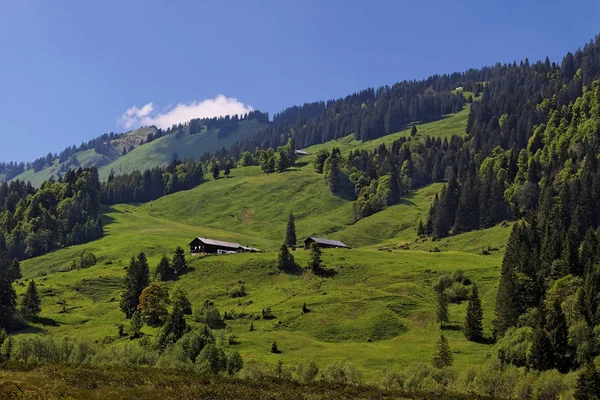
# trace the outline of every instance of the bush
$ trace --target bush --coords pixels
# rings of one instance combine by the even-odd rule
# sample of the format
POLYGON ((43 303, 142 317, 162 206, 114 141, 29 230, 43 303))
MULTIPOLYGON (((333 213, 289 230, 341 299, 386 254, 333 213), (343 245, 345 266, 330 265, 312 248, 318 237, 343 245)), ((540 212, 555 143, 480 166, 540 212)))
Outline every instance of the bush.
POLYGON ((247 296, 246 289, 245 291, 245 287, 243 284, 238 287, 230 289, 229 294, 230 297, 232 298, 236 298, 243 297, 247 296))
POLYGON ((196 361, 197 357, 206 345, 216 343, 214 335, 207 326, 205 326, 185 334, 177 343, 177 347, 180 347, 186 355, 192 362, 196 361))
POLYGON ((203 373, 217 374, 222 371, 225 371, 227 367, 227 357, 222 349, 213 344, 207 344, 200 353, 196 361, 196 366, 197 370, 203 373))
POLYGON ((450 302, 455 303, 459 303, 469 298, 469 289, 459 282, 454 282, 450 288, 446 290, 446 293, 450 302))
POLYGON ((324 380, 329 383, 347 385, 361 385, 363 378, 362 372, 353 365, 345 362, 338 361, 328 366, 323 373, 324 380))
POLYGON ((198 308, 194 314, 194 320, 201 323, 205 324, 212 329, 217 329, 224 328, 225 324, 217 307, 213 303, 206 299, 202 307, 198 308))
POLYGON ((78 269, 83 269, 88 268, 97 264, 97 258, 93 253, 88 250, 84 250, 80 255, 71 262, 69 269, 73 270, 78 269))
POLYGON ((268 320, 276 318, 272 311, 270 307, 266 307, 268 308, 262 310, 262 318, 268 320))
POLYGON ((520 367, 527 365, 527 356, 531 342, 532 330, 530 327, 516 328, 512 327, 507 330, 505 334, 497 343, 494 347, 494 351, 495 351, 499 360, 503 363, 511 364, 520 367))

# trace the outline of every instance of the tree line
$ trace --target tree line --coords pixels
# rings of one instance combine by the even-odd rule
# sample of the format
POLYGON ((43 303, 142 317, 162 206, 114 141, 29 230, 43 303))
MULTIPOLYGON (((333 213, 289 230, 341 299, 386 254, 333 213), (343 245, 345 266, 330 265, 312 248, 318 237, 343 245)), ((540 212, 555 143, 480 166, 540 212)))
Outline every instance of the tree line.
POLYGON ((102 225, 100 217, 100 183, 97 169, 92 167, 87 169, 70 170, 65 176, 57 181, 51 180, 45 182, 39 189, 35 189, 28 183, 17 181, 0 184, 0 252, 6 251, 10 257, 21 260, 37 256, 56 249, 74 244, 80 244, 99 238, 102 234, 102 225))

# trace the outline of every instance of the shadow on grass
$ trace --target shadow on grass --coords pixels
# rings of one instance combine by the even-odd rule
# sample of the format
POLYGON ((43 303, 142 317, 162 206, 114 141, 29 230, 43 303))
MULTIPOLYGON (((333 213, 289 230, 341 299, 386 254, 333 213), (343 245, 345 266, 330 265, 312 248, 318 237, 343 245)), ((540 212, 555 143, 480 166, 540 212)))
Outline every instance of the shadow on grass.
POLYGON ((45 326, 57 327, 61 325, 55 320, 51 318, 45 317, 38 317, 33 321, 44 326, 45 326))

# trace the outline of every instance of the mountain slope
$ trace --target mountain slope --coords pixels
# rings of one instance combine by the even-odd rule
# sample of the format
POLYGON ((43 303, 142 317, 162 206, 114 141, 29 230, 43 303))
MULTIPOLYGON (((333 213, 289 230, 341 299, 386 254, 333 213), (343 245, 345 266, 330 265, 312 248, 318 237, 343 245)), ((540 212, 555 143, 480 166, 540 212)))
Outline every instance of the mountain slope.
POLYGON ((216 128, 210 129, 191 135, 187 133, 173 134, 166 135, 158 139, 147 142, 149 135, 154 135, 157 131, 155 127, 145 127, 129 132, 114 140, 107 140, 100 153, 94 148, 76 152, 63 162, 57 158, 49 165, 36 172, 32 167, 21 174, 16 176, 12 180, 30 181, 33 186, 38 187, 45 181, 51 178, 56 179, 72 168, 97 166, 101 179, 106 179, 112 170, 115 174, 127 173, 136 170, 143 170, 158 166, 166 165, 172 161, 174 155, 180 159, 198 159, 206 152, 214 152, 223 148, 228 148, 237 141, 253 136, 259 131, 267 127, 268 123, 252 119, 239 121, 237 128, 227 133, 224 137, 220 137, 220 129, 216 128))
POLYGON ((198 159, 206 152, 212 153, 223 148, 230 148, 235 142, 252 136, 269 125, 268 123, 251 120, 239 121, 239 127, 225 136, 220 138, 220 129, 211 129, 195 134, 173 134, 164 136, 151 142, 138 147, 111 163, 103 166, 99 169, 101 179, 106 179, 112 170, 116 174, 126 173, 136 170, 142 171, 157 166, 162 166, 168 164, 174 159, 198 159))

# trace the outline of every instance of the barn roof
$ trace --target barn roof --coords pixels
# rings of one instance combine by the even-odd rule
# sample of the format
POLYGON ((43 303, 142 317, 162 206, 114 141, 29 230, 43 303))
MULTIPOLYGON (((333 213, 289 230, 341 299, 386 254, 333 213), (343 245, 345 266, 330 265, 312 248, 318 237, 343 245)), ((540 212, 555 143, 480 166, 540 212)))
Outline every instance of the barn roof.
POLYGON ((315 242, 319 244, 341 247, 349 247, 340 241, 333 240, 315 237, 310 237, 305 240, 309 240, 311 239, 315 242))
POLYGON ((244 247, 237 243, 216 240, 205 238, 197 237, 196 239, 197 239, 203 243, 209 245, 225 247, 238 249, 239 248, 244 247))

